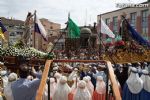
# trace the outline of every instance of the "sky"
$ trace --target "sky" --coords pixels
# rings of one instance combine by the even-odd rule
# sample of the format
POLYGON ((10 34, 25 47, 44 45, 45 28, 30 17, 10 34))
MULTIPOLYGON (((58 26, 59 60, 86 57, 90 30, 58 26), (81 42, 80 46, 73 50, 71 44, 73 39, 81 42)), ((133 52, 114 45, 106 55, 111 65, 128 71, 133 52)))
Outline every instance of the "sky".
POLYGON ((21 20, 25 20, 26 16, 28 12, 32 12, 33 13, 35 9, 37 12, 37 16, 40 18, 44 18, 48 19, 53 22, 59 23, 62 25, 62 29, 66 25, 63 23, 67 22, 68 17, 68 13, 70 12, 70 16, 73 21, 78 25, 80 26, 89 25, 89 24, 93 25, 94 22, 97 22, 97 15, 101 14, 106 12, 115 10, 120 8, 116 8, 116 3, 140 3, 145 1, 147 0, 0 0, 0 15, 1 17, 12 18, 21 20))

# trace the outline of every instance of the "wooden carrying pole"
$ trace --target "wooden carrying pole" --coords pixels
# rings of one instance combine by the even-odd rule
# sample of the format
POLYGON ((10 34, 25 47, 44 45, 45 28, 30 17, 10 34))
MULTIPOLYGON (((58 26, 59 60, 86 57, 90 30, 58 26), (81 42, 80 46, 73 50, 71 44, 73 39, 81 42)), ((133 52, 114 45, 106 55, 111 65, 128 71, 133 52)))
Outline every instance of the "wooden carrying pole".
POLYGON ((115 96, 115 100, 122 100, 121 97, 119 89, 118 84, 116 80, 115 73, 114 75, 114 70, 113 69, 110 61, 106 61, 107 65, 106 66, 108 67, 109 79, 110 79, 113 90, 114 96, 115 96))
POLYGON ((53 62, 75 62, 90 63, 105 63, 107 67, 109 76, 109 80, 110 79, 114 94, 115 98, 115 100, 122 100, 121 97, 119 90, 119 87, 116 80, 113 68, 112 67, 111 62, 107 61, 93 60, 47 60, 45 66, 45 68, 43 72, 41 81, 38 91, 37 90, 36 100, 42 100, 43 95, 45 88, 46 83, 49 72, 49 70, 53 62))
POLYGON ((47 60, 45 66, 42 76, 42 77, 38 91, 37 90, 36 100, 42 100, 43 94, 44 93, 47 80, 49 72, 49 70, 53 61, 51 60, 47 60))

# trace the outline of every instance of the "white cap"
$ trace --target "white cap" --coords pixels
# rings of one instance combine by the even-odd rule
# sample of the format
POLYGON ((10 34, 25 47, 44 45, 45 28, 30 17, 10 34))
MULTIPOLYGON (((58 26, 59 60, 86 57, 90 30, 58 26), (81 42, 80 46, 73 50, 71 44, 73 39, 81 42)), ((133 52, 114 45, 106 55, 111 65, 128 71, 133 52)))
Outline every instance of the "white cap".
POLYGON ((54 67, 53 70, 58 70, 58 67, 54 67))
POLYGON ((128 66, 132 66, 132 64, 130 63, 128 63, 128 66))
POLYGON ((80 81, 79 82, 78 87, 82 89, 84 89, 86 86, 86 82, 82 80, 80 81))
POLYGON ((91 81, 91 77, 89 76, 87 76, 88 80, 91 81))
POLYGON ((121 67, 123 67, 123 65, 121 64, 118 65, 121 67))
POLYGON ((144 62, 144 65, 147 65, 147 62, 144 62))
POLYGON ((61 84, 65 84, 67 81, 67 77, 65 76, 61 76, 60 78, 60 82, 61 84))
POLYGON ((91 64, 89 67, 90 68, 92 68, 91 64))
POLYGON ((0 72, 0 76, 1 74, 2 76, 6 74, 8 72, 5 70, 1 70, 0 72))
POLYGON ((97 67, 94 67, 95 70, 97 70, 97 67))
POLYGON ((131 71, 136 72, 137 72, 137 69, 133 67, 131 67, 131 71))
POLYGON ((70 69, 72 69, 72 68, 69 64, 65 64, 66 67, 70 69))
POLYGON ((83 77, 83 80, 87 83, 89 80, 87 77, 83 77))
POLYGON ((8 77, 9 82, 16 81, 17 79, 17 74, 15 73, 11 73, 8 77))
POLYGON ((2 62, 0 62, 0 65, 4 65, 4 63, 2 62))
POLYGON ((64 59, 69 59, 66 57, 64 57, 64 59))
POLYGON ((102 81, 103 81, 103 77, 101 76, 97 76, 97 80, 102 81))
POLYGON ((136 64, 141 65, 141 63, 139 62, 136 64))
POLYGON ((61 74, 57 72, 57 73, 54 74, 54 77, 59 78, 57 77, 61 77, 61 74))
POLYGON ((84 66, 88 66, 90 64, 84 64, 84 66))
POLYGON ((53 66, 58 66, 57 62, 56 64, 55 62, 53 66))
POLYGON ((148 74, 150 73, 146 70, 142 70, 142 73, 144 74, 148 74))
POLYGON ((50 83, 54 83, 55 81, 55 79, 54 78, 50 78, 50 83))
POLYGON ((74 71, 78 71, 77 67, 76 69, 75 67, 74 71))

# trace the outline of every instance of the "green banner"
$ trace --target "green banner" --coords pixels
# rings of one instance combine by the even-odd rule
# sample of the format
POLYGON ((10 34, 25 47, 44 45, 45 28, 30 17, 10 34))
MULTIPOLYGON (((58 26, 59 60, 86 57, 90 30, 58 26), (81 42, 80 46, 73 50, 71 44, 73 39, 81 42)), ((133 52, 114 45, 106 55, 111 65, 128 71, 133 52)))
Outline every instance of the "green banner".
POLYGON ((75 24, 71 18, 70 17, 68 23, 68 27, 69 35, 68 33, 69 37, 70 38, 80 38, 80 28, 75 24))

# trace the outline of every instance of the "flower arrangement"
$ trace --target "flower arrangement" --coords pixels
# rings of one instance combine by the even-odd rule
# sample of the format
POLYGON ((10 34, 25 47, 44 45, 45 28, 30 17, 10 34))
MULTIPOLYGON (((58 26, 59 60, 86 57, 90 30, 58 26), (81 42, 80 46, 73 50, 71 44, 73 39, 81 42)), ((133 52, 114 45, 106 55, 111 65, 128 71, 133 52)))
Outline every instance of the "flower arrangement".
POLYGON ((45 58, 49 55, 47 53, 40 51, 32 47, 28 47, 23 49, 21 48, 17 48, 13 46, 8 46, 10 47, 0 48, 0 56, 5 56, 3 57, 8 56, 14 57, 21 56, 28 58, 34 58, 32 57, 37 58, 45 58))

